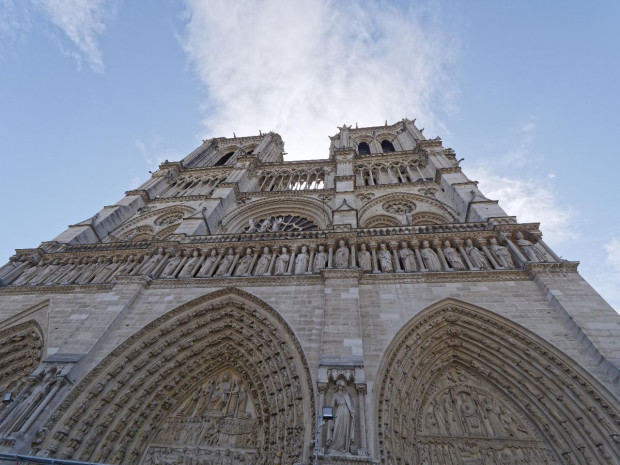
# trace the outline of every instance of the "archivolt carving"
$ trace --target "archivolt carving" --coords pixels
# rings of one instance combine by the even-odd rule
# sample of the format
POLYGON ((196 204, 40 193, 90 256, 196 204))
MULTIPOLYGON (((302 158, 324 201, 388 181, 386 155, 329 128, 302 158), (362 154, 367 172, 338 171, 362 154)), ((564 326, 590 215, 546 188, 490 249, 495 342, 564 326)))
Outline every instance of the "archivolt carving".
MULTIPOLYGON (((26 378, 41 362, 43 351, 43 338, 40 326, 33 319, 0 331, 0 396, 10 391, 14 397, 24 384, 26 378)), ((7 404, 3 403, 0 407, 0 418, 2 413, 7 404)))
POLYGON ((460 464, 526 463, 531 464, 605 464, 618 463, 620 455, 617 444, 620 415, 616 401, 606 389, 573 361, 528 331, 492 313, 461 302, 449 300, 436 305, 417 316, 402 329, 388 349, 379 372, 377 408, 379 451, 383 463, 460 464))
POLYGON ((200 442, 203 455, 217 455, 223 448, 240 457, 253 457, 256 464, 272 464, 278 454, 284 463, 305 462, 313 425, 312 392, 306 360, 294 334, 279 315, 262 301, 242 291, 228 288, 208 295, 183 305, 152 322, 112 352, 75 388, 45 426, 49 431, 38 454, 94 461, 134 464, 140 461, 151 464, 166 463, 171 453, 176 464, 193 452, 176 446, 175 433, 200 442), (247 428, 254 428, 250 437, 247 428))
POLYGON ((288 215, 293 212, 311 221, 318 226, 318 229, 326 229, 328 220, 331 216, 331 209, 318 200, 309 198, 289 197, 285 196, 274 199, 269 199, 252 202, 241 208, 237 209, 226 216, 222 221, 222 230, 226 232, 242 232, 248 225, 250 219, 261 218, 265 218, 270 215, 274 217, 288 215))
POLYGON ((195 209, 182 205, 176 205, 155 210, 151 210, 123 224, 109 235, 114 238, 122 238, 130 232, 138 227, 149 226, 157 235, 162 229, 170 227, 170 219, 174 219, 177 225, 182 218, 195 213, 195 209), (156 231, 152 229, 154 226, 158 227, 156 231))
POLYGON ((417 206, 417 210, 423 210, 425 206, 440 210, 442 214, 436 213, 440 216, 445 215, 453 222, 458 222, 458 215, 450 208, 441 202, 417 194, 399 193, 393 193, 378 197, 368 203, 361 208, 359 212, 360 223, 364 224, 368 217, 372 215, 377 211, 380 211, 381 205, 388 203, 402 202, 412 203, 417 206))
POLYGON ((370 217, 361 227, 368 228, 394 227, 402 226, 402 224, 395 218, 391 216, 387 215, 378 215, 370 217))
POLYGON ((420 212, 410 216, 411 225, 427 225, 444 224, 450 222, 445 217, 436 213, 426 212, 420 212))

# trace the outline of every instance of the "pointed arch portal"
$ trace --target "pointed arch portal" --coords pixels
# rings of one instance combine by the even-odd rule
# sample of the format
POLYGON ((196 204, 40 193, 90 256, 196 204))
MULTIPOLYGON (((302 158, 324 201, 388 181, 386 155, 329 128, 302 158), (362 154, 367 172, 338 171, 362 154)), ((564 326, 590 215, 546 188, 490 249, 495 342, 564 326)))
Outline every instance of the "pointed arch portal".
POLYGON ((382 464, 420 465, 579 464, 587 465, 620 463, 618 447, 619 414, 616 400, 603 386, 566 356, 527 330, 493 313, 459 301, 447 300, 435 305, 413 318, 397 335, 387 351, 379 371, 376 407, 378 430, 378 449, 382 464))
POLYGON ((302 446, 310 442, 313 422, 311 383, 306 361, 296 337, 282 318, 269 306, 255 297, 240 290, 229 288, 208 295, 183 305, 149 324, 107 356, 72 392, 46 425, 49 430, 39 454, 72 459, 128 464, 194 464, 198 463, 271 464, 280 456, 283 463, 306 462, 308 453, 302 446))

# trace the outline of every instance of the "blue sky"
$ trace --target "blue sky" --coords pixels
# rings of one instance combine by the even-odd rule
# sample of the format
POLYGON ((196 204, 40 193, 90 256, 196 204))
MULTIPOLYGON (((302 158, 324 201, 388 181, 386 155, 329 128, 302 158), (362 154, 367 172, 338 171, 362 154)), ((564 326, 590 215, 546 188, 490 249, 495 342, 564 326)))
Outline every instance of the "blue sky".
POLYGON ((374 125, 415 117, 427 136, 439 136, 463 158, 464 173, 480 182, 481 190, 521 221, 540 221, 545 240, 564 258, 581 261, 580 272, 616 309, 620 309, 620 221, 616 190, 620 170, 616 164, 620 73, 620 1, 602 0, 592 6, 578 1, 348 1, 226 1, 0 0, 0 181, 3 191, 0 260, 5 261, 16 248, 34 247, 117 200, 148 177, 163 159, 180 159, 207 137, 256 134, 258 130, 279 132, 285 141, 289 159, 326 157, 329 138, 340 124, 374 125))

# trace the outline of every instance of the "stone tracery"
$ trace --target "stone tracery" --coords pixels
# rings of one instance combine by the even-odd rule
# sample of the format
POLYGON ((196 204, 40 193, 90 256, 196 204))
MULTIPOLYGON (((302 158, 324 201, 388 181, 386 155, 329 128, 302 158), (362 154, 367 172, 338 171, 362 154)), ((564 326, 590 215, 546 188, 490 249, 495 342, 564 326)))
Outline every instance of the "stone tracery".
POLYGON ((619 459, 620 455, 612 437, 620 422, 620 415, 610 394, 587 374, 580 371, 555 350, 518 327, 486 311, 454 301, 439 304, 417 316, 399 333, 387 351, 380 373, 380 383, 377 407, 381 463, 465 464, 469 463, 588 464, 607 464, 619 459))
MULTIPOLYGON (((237 455, 256 457, 255 463, 271 463, 276 454, 282 454, 288 464, 302 460, 305 453, 300 445, 311 434, 307 425, 312 423, 311 390, 306 362, 297 341, 282 319, 258 299, 236 289, 227 289, 186 304, 154 321, 118 348, 88 375, 63 403, 59 411, 51 417, 47 426, 50 431, 41 448, 40 454, 119 463, 135 463, 144 456, 145 463, 159 463, 153 456, 157 439, 166 438, 166 424, 186 425, 183 435, 199 434, 192 419, 201 418, 206 435, 214 417, 219 418, 217 425, 218 437, 209 453, 215 454, 224 443, 237 455), (214 400, 215 391, 211 392, 206 409, 194 404, 191 415, 169 416, 170 412, 189 412, 192 396, 201 385, 209 388, 214 379, 216 391, 224 376, 228 376, 227 387, 220 388, 218 397, 214 400), (255 443, 232 433, 249 428, 246 419, 255 422, 255 443), (241 387, 246 390, 247 396, 245 409, 231 409, 230 402, 234 391, 239 403, 241 387), (155 444, 145 456, 148 444, 155 444)), ((183 448, 174 449, 174 444, 166 444, 176 458, 184 456, 183 448)))

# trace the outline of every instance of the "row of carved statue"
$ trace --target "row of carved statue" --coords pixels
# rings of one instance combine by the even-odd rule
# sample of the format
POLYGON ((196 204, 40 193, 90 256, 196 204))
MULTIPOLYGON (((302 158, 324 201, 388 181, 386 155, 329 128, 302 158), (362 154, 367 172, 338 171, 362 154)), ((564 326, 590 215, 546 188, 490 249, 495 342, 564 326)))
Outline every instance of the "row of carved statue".
POLYGON ((428 241, 418 242, 361 243, 358 247, 353 241, 340 240, 336 246, 315 245, 296 247, 233 248, 181 250, 159 248, 154 254, 105 257, 88 257, 56 258, 52 255, 35 264, 25 257, 12 257, 10 262, 0 269, 0 279, 6 285, 61 285, 114 282, 117 276, 132 275, 144 275, 156 278, 191 278, 299 275, 315 274, 326 268, 346 269, 361 268, 364 272, 381 273, 431 271, 501 270, 518 268, 524 262, 546 262, 553 261, 542 247, 523 238, 520 232, 515 242, 506 239, 506 246, 500 245, 495 238, 491 238, 487 247, 485 240, 479 240, 479 247, 474 246, 473 240, 434 241, 432 245, 428 241))

